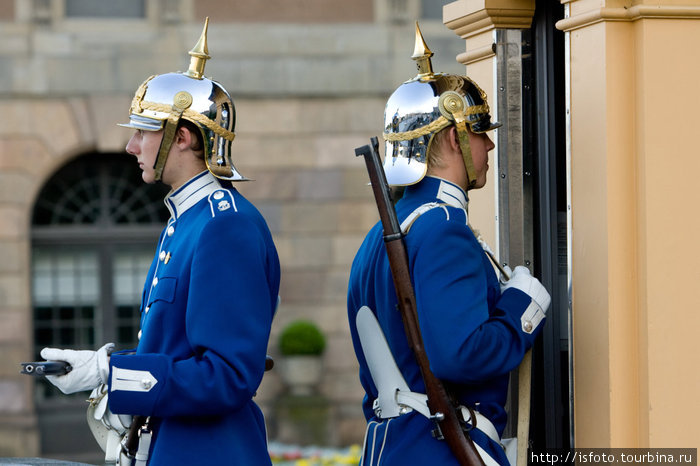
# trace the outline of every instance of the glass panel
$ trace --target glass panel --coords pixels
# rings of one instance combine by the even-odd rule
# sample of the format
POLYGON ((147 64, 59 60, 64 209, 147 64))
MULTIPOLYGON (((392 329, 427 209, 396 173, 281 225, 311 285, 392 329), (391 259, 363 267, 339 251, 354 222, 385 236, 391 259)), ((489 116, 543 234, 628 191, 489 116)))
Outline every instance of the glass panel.
MULTIPOLYGON (((34 247, 33 264, 34 275, 32 284, 35 330, 34 335, 35 359, 41 359, 38 352, 46 346, 63 348, 86 349, 95 347, 95 313, 100 293, 98 266, 98 256, 96 251, 83 248, 63 248, 34 247)), ((38 400, 63 396, 43 379, 37 379, 37 394, 38 400)))
POLYGON ((112 281, 115 311, 114 321, 116 326, 116 336, 120 347, 134 348, 138 342, 137 335, 140 319, 140 306, 145 278, 153 258, 153 248, 149 246, 133 246, 127 248, 121 247, 117 248, 113 262, 112 281))
POLYGON ((153 248, 149 247, 142 247, 137 249, 133 248, 125 250, 121 248, 116 254, 114 258, 113 281, 114 295, 116 304, 140 304, 145 279, 149 268, 153 259, 153 248))
POLYGON ((33 256, 33 298, 35 305, 39 306, 65 304, 77 305, 87 304, 96 305, 100 293, 97 254, 95 250, 76 249, 60 250, 45 248, 35 248, 33 256))
POLYGON ((141 18, 145 16, 144 0, 65 0, 66 17, 90 17, 113 18, 141 18))

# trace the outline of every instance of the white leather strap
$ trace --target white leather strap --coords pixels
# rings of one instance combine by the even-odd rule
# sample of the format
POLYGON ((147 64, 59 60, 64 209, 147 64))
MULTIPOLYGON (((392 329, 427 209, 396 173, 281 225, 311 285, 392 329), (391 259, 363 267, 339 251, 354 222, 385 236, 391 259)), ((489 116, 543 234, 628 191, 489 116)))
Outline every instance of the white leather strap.
POLYGON ((135 466, 146 466, 148 460, 152 434, 151 434, 150 430, 142 430, 139 437, 139 443, 137 452, 135 456, 135 466))
POLYGON ((400 226, 402 233, 407 234, 413 224, 420 216, 426 212, 435 208, 441 207, 445 212, 448 220, 449 218, 449 212, 445 204, 435 202, 431 202, 422 205, 417 208, 407 216, 400 226))
POLYGON ((371 375, 378 392, 378 396, 375 402, 375 412, 378 417, 385 418, 397 417, 404 412, 396 400, 396 391, 411 392, 393 357, 385 337, 374 314, 367 306, 363 306, 356 315, 356 326, 364 355, 371 375))
POLYGON ((105 463, 108 464, 113 463, 117 463, 121 450, 121 443, 122 437, 112 430, 110 430, 107 435, 107 439, 105 449, 105 463))
POLYGON ((427 404, 427 395, 419 393, 407 391, 396 391, 396 402, 403 407, 408 407, 419 412, 421 414, 427 418, 432 418, 427 404))
MULTIPOLYGON (((369 370, 378 392, 378 397, 375 403, 375 413, 382 419, 396 417, 414 409, 427 418, 431 418, 431 414, 427 404, 427 394, 411 392, 394 359, 382 330, 374 314, 367 306, 363 306, 356 315, 356 324, 362 348, 369 370)), ((500 439, 494 426, 489 420, 478 412, 474 412, 477 427, 497 443, 500 439)), ((461 407, 464 419, 468 422, 472 422, 470 411, 464 407, 461 407)))

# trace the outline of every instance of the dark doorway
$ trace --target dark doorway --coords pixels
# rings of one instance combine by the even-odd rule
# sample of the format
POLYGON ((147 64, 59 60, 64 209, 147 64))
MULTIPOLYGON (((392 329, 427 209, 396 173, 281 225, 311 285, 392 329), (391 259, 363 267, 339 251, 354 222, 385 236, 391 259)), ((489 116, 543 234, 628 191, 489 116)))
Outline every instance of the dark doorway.
POLYGON ((531 446, 534 451, 541 451, 547 448, 573 448, 571 376, 570 340, 569 269, 567 245, 568 228, 566 128, 565 69, 565 34, 555 28, 555 23, 564 17, 564 7, 558 2, 537 2, 532 27, 525 36, 523 83, 530 88, 524 97, 524 145, 525 157, 533 161, 536 176, 533 202, 534 208, 534 245, 539 269, 537 273, 552 296, 552 303, 544 333, 535 349, 533 381, 532 387, 533 401, 531 412, 531 446))
MULTIPOLYGON (((119 349, 136 347, 142 288, 159 233, 169 214, 162 201, 167 189, 161 185, 146 185, 141 180, 140 172, 132 157, 116 154, 88 154, 66 164, 43 187, 34 206, 32 225, 32 291, 35 357, 39 359, 39 351, 47 346, 71 349, 96 349, 108 342, 114 342, 119 349)), ((95 463, 104 462, 104 456, 88 429, 86 421, 87 392, 66 396, 44 380, 36 379, 35 400, 39 424, 41 453, 45 457, 95 463)))

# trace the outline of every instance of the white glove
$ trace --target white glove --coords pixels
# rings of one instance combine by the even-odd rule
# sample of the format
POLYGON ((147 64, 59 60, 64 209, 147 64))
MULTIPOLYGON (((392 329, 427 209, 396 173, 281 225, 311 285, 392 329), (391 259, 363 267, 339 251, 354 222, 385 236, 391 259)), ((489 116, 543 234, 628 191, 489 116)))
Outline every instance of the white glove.
POLYGON ((96 351, 82 350, 65 350, 53 348, 43 348, 40 354, 45 360, 64 361, 72 365, 72 370, 65 375, 57 376, 46 376, 47 380, 61 390, 65 395, 81 391, 93 390, 102 383, 107 383, 109 375, 109 355, 114 347, 114 343, 108 343, 96 351))
POLYGON ((517 266, 511 275, 511 278, 500 287, 502 292, 510 288, 514 288, 524 292, 540 307, 543 313, 546 313, 551 303, 551 298, 549 294, 542 284, 534 277, 530 273, 529 269, 523 266, 517 266))

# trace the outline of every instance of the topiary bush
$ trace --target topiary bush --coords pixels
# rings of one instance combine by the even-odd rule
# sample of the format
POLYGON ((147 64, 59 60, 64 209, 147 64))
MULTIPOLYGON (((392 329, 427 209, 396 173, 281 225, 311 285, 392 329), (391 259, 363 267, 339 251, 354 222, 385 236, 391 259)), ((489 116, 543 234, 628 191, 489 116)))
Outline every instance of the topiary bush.
POLYGON ((286 356, 295 355, 321 355, 325 348, 325 338, 316 324, 307 320, 296 320, 287 325, 282 331, 279 338, 279 347, 281 354, 286 356))

